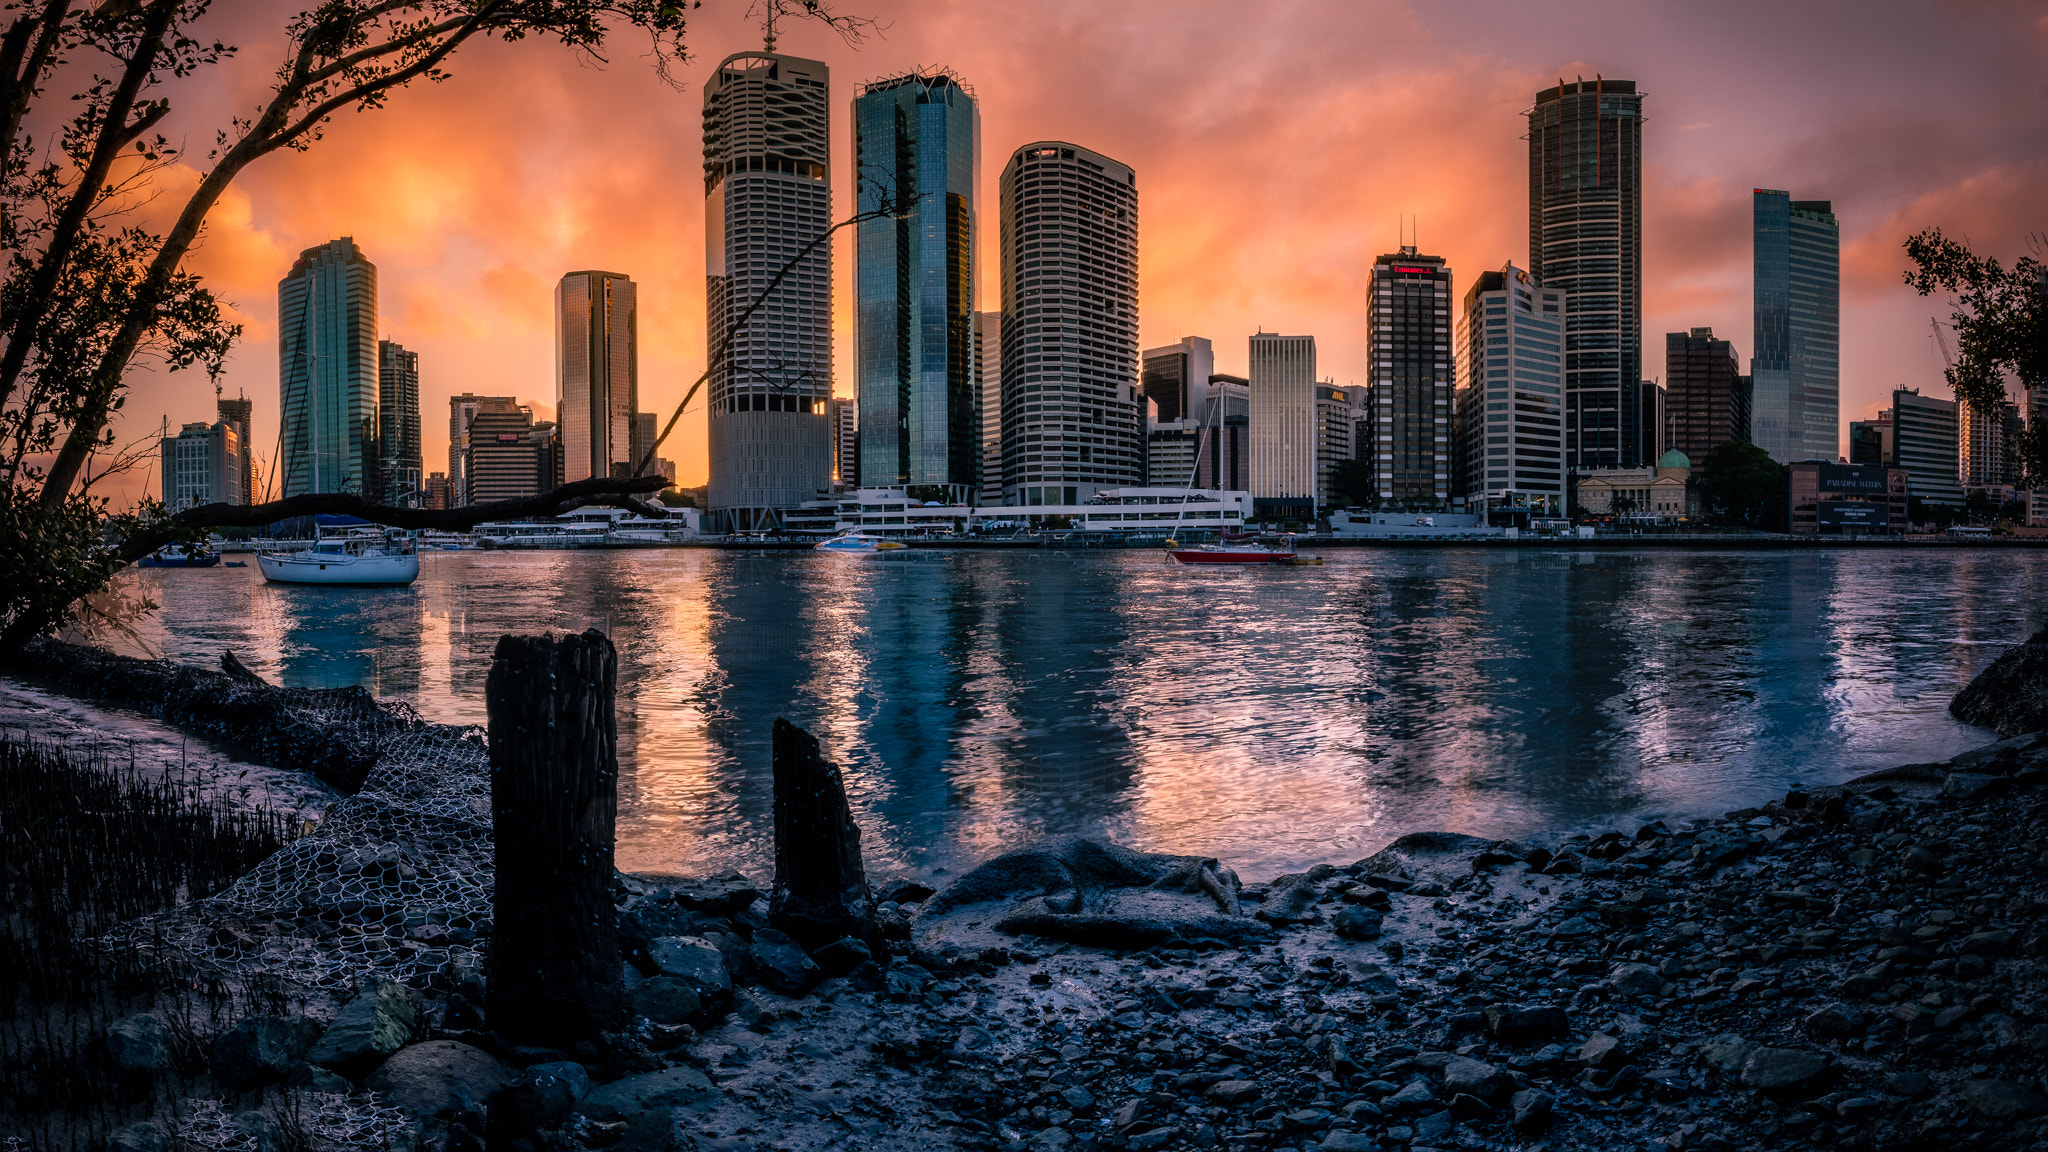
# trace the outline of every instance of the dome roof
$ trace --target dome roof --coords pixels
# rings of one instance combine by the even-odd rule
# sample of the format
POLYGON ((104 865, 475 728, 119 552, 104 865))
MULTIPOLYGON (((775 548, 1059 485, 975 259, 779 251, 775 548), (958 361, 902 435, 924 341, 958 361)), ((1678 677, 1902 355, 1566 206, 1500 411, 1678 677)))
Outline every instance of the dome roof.
POLYGON ((1691 468, 1691 461, 1684 453, 1674 448, 1667 451, 1659 457, 1656 463, 1657 468, 1691 468))

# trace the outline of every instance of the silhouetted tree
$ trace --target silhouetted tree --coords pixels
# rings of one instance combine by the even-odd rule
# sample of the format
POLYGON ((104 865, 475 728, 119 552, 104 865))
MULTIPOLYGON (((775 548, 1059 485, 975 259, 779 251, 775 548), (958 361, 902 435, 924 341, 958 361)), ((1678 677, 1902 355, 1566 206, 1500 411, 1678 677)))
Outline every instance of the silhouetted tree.
MULTIPOLYGON (((2048 387, 2048 266, 2039 255, 2022 256, 2008 269, 1995 258, 1978 256, 1965 244, 1949 239, 1936 227, 1910 237, 1903 245, 1914 267, 1904 273, 1905 282, 1923 296, 1944 293, 1952 305, 1951 325, 1957 337, 1955 364, 1945 373, 1956 398, 1982 410, 1994 410, 2008 399, 2006 377, 2011 376, 2023 391, 2048 387)), ((2014 454, 2027 487, 2048 487, 2048 422, 2029 416, 2014 454)), ((2033 244, 2039 252, 2044 239, 2037 235, 2033 244)))
POLYGON ((1714 446, 1707 454, 1699 487, 1702 500, 1709 514, 1720 523, 1755 527, 1765 523, 1781 489, 1782 469, 1764 450, 1746 441, 1730 440, 1714 446))

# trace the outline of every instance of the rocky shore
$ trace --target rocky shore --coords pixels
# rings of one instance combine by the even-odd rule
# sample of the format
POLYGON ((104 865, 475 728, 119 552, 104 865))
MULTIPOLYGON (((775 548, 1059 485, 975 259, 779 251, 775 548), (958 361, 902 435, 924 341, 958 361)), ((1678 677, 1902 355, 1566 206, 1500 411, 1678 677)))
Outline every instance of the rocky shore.
POLYGON ((1534 845, 1414 834, 1363 860, 1242 885, 1223 861, 1154 857, 1068 840, 990 862, 938 892, 912 878, 875 885, 892 957, 845 939, 807 953, 767 922, 765 887, 739 877, 620 876, 615 891, 632 1018, 618 1030, 565 1051, 512 1047, 491 1031, 474 953, 408 984, 373 980, 297 1015, 250 1016, 181 1047, 155 1015, 128 1016, 107 1029, 105 1056, 131 1078, 198 1061, 210 1102, 114 1133, 115 1149, 284 1147, 296 1134, 332 1148, 653 1149, 1652 1149, 2048 1147, 2048 937, 2041 926, 2048 907, 2048 739, 2038 733, 1706 820, 1534 845))

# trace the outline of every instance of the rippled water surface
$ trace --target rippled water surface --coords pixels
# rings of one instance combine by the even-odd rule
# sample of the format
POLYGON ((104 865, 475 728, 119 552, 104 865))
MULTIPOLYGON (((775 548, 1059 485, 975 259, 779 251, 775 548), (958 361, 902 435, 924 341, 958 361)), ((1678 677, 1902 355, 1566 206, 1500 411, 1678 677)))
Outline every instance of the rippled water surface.
POLYGON ((163 607, 144 635, 170 657, 209 664, 227 647, 269 678, 300 686, 363 685, 443 721, 480 724, 491 650, 501 633, 605 628, 620 648, 621 867, 690 872, 731 863, 765 875, 770 854, 768 731, 777 714, 811 729, 845 770, 871 860, 880 866, 959 867, 1041 832, 1085 831, 1160 850, 1214 854, 1257 877, 1315 861, 1355 859, 1405 831, 1433 828, 1513 838, 1711 813, 1895 763, 1941 758, 1991 737, 1947 718, 1947 698, 2005 646, 2039 626, 2045 564, 2035 552, 1616 553, 1334 550, 1321 568, 1219 572, 1177 570, 1152 553, 928 552, 886 559, 682 550, 614 553, 430 553, 414 587, 378 590, 266 586, 253 569, 142 572, 163 607))

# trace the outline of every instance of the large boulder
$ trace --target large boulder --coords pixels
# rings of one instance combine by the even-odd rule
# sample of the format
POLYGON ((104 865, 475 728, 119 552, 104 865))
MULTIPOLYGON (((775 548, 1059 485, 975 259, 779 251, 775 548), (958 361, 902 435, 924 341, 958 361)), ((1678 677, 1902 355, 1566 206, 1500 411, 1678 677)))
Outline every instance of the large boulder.
POLYGON ((421 993, 401 983, 381 979, 364 988, 340 1012, 307 1055, 308 1062, 353 1078, 359 1077, 405 1046, 419 1031, 421 1019, 421 993))
POLYGON ((426 1120, 452 1113, 482 1108, 494 1092, 514 1077, 512 1070, 486 1051, 454 1041, 439 1040, 413 1045, 396 1052, 365 1079, 363 1086, 418 1119, 426 1120))
POLYGON ((706 1004, 719 1005, 729 998, 733 986, 724 955, 715 944, 701 937, 661 937, 651 941, 647 953, 652 967, 661 975, 684 982, 706 1004))
POLYGON ((823 972, 791 937, 775 929, 760 929, 755 932, 748 952, 752 970, 763 986, 788 996, 799 996, 806 992, 822 978, 823 972))
POLYGON ((645 1017, 657 1025, 674 1025, 686 1023, 697 1016, 702 1006, 701 998, 689 983, 672 977, 662 976, 642 980, 629 993, 630 1010, 636 1015, 645 1017))
POLYGON ((2048 729, 2048 630, 2043 630, 2003 654, 1953 698, 1949 712, 1962 722, 1993 728, 2002 738, 2048 729))
POLYGON ((624 1121, 622 1148, 629 1152, 666 1152, 670 1148, 676 1110, 711 1106, 721 1098, 704 1074, 687 1066, 621 1079, 593 1091, 582 1100, 577 1110, 591 1119, 604 1122, 624 1121))
POLYGON ((209 1058, 209 1071, 217 1091, 237 1094, 256 1086, 282 1081, 301 1061, 321 1031, 318 1022, 301 1017, 256 1016, 241 1020, 215 1040, 209 1058))
POLYGON ((126 1076, 152 1076, 170 1067, 173 1062, 171 1038, 163 1023, 153 1015, 145 1013, 117 1019, 108 1026, 105 1042, 109 1058, 117 1072, 126 1076))

